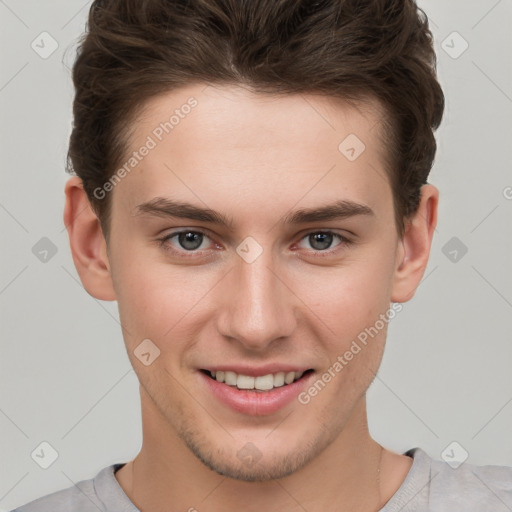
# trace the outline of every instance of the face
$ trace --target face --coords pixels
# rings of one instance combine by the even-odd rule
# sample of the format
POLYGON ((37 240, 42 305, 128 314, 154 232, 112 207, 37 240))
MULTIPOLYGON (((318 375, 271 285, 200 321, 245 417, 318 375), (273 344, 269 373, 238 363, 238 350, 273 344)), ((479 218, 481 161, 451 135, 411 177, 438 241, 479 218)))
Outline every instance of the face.
POLYGON ((308 95, 260 96, 238 87, 194 85, 151 100, 135 124, 129 147, 139 155, 111 192, 112 212, 108 256, 128 354, 140 381, 144 414, 151 418, 153 433, 180 441, 211 469, 235 479, 252 480, 277 479, 301 468, 337 439, 356 413, 379 366, 384 349, 387 321, 394 315, 391 306, 394 273, 398 265, 400 244, 394 222, 392 192, 384 171, 376 104, 357 109, 325 97, 308 95), (176 110, 172 127, 164 124, 176 110))

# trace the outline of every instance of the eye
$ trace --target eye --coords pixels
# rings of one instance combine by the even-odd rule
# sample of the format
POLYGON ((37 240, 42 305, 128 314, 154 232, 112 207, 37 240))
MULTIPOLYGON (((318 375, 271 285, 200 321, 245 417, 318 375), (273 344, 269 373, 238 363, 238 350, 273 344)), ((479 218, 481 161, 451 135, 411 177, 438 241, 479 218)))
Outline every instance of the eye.
POLYGON ((204 241, 209 238, 204 232, 193 230, 184 230, 182 231, 170 233, 159 239, 160 245, 164 247, 165 249, 175 253, 192 252, 190 253, 199 252, 198 249, 206 249, 206 247, 201 247, 204 241), (175 239, 175 243, 172 243, 173 239, 175 239))
POLYGON ((341 246, 345 246, 351 243, 349 239, 337 233, 330 231, 315 231, 308 234, 300 241, 305 240, 310 244, 310 246, 316 252, 326 251, 331 248, 334 239, 337 238, 340 242, 334 247, 341 246))
MULTIPOLYGON (((200 230, 192 230, 188 229, 170 233, 158 239, 159 245, 165 250, 175 255, 183 257, 192 257, 208 251, 209 247, 207 240, 212 240, 206 233, 200 230)), ((316 231, 306 234, 297 245, 300 248, 305 248, 301 245, 305 240, 310 246, 313 253, 324 253, 317 255, 327 256, 336 251, 336 247, 342 247, 350 245, 352 242, 346 237, 334 232, 328 231, 316 231), (331 248, 335 239, 339 241, 332 250, 331 248)), ((221 246, 215 245, 219 248, 221 246)))

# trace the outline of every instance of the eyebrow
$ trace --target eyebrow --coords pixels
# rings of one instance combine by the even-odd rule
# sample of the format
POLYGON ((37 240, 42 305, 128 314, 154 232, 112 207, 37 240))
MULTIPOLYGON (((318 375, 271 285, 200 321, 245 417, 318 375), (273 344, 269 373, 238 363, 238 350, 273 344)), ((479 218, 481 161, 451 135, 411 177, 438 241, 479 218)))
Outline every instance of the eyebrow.
MULTIPOLYGON (((169 198, 157 197, 149 201, 139 204, 135 209, 135 215, 148 214, 154 216, 190 219, 219 225, 233 231, 233 219, 217 211, 207 208, 202 208, 186 202, 176 201, 169 198)), ((348 200, 340 200, 333 203, 313 208, 303 208, 287 214, 279 223, 291 225, 324 221, 339 220, 360 215, 375 216, 375 212, 368 206, 348 200)))

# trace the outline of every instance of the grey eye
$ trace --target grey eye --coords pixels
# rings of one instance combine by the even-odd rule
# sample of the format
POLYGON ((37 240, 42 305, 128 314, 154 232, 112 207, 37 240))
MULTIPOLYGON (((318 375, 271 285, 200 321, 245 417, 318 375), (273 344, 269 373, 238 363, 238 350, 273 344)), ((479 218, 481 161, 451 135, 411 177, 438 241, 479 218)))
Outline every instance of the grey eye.
POLYGON ((333 234, 331 233, 317 232, 319 233, 313 233, 308 236, 308 240, 311 245, 314 249, 320 250, 324 250, 329 248, 333 241, 333 234))
POLYGON ((198 249, 201 245, 203 241, 203 234, 197 232, 190 231, 186 232, 182 232, 176 235, 179 243, 181 247, 187 250, 194 250, 198 249))

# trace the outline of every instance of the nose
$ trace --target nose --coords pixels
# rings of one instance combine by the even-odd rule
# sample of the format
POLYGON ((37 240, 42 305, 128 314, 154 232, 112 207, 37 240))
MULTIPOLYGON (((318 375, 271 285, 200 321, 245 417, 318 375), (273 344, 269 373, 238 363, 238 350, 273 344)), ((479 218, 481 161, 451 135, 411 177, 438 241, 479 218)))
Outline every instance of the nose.
POLYGON ((267 350, 273 341, 289 337, 296 328, 297 300, 281 269, 281 276, 278 266, 274 264, 271 252, 264 250, 256 260, 249 263, 237 256, 234 263, 235 267, 222 282, 222 286, 219 291, 222 296, 220 310, 217 311, 218 331, 225 337, 236 340, 248 350, 261 352, 267 350))

